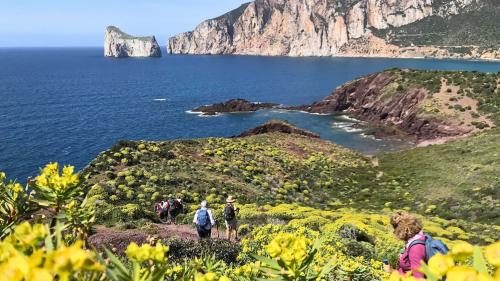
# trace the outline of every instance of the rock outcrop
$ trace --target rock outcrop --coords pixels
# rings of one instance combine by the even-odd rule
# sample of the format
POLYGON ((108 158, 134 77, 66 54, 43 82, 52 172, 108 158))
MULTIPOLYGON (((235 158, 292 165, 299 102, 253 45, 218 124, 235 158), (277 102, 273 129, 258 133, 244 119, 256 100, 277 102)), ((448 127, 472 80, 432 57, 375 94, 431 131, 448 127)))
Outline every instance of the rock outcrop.
POLYGON ((104 55, 107 57, 123 58, 121 57, 161 57, 161 50, 154 36, 142 37, 135 37, 125 33, 118 28, 113 26, 106 27, 104 43, 104 55))
POLYGON ((191 111, 198 112, 204 115, 215 115, 219 113, 225 113, 248 112, 253 112, 262 109, 272 108, 278 105, 277 104, 269 103, 253 103, 248 101, 244 99, 233 99, 222 103, 218 103, 211 105, 207 105, 201 106, 191 111))
MULTIPOLYGON (((405 47, 394 44, 384 38, 373 35, 379 30, 390 30, 412 24, 432 16, 446 18, 482 8, 485 4, 497 5, 494 0, 452 0, 446 1, 428 0, 256 0, 217 18, 204 21, 192 31, 183 33, 169 39, 168 46, 169 52, 176 54, 231 54, 285 56, 369 56, 402 57, 427 56, 452 57, 457 51, 446 46, 435 46, 427 41, 418 46, 405 47)), ((470 51, 469 56, 481 58, 483 54, 500 58, 500 48, 486 51, 478 47, 470 51)), ((442 33, 444 30, 422 30, 423 33, 442 33)), ((474 25, 482 21, 474 21, 474 25)))
POLYGON ((311 132, 297 127, 285 121, 277 120, 271 120, 266 123, 262 125, 244 132, 237 137, 247 137, 249 136, 270 133, 275 133, 296 134, 305 136, 313 138, 319 138, 319 135, 315 134, 311 132))
MULTIPOLYGON (((482 123, 486 128, 495 126, 488 116, 479 110, 477 106, 478 101, 470 97, 462 95, 464 91, 474 91, 466 86, 468 82, 464 82, 462 86, 465 90, 451 82, 460 79, 469 76, 470 82, 474 79, 472 75, 455 72, 446 73, 406 70, 389 70, 383 72, 372 74, 347 83, 337 89, 323 100, 306 106, 290 107, 286 109, 306 111, 311 113, 330 114, 347 114, 356 118, 374 125, 394 129, 396 134, 404 134, 420 142, 426 140, 459 136, 478 131, 478 123, 482 123)), ((495 74, 490 74, 492 81, 499 81, 493 88, 498 87, 500 80, 495 74)), ((482 93, 474 93, 473 96, 481 98, 482 93)))

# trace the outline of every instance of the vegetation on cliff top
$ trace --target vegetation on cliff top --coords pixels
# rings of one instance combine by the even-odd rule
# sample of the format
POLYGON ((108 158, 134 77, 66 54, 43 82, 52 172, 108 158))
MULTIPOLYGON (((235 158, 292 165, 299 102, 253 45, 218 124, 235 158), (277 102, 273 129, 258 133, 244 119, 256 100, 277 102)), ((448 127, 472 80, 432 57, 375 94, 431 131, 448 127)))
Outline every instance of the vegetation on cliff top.
POLYGON ((413 88, 423 88, 427 90, 429 94, 424 101, 420 103, 421 113, 445 119, 458 125, 475 127, 481 129, 496 125, 500 125, 500 73, 483 73, 474 71, 470 72, 464 71, 440 71, 404 70, 395 68, 384 71, 397 77, 393 81, 383 89, 382 99, 390 99, 391 95, 402 94, 413 88))
POLYGON ((406 47, 414 45, 417 46, 449 46, 460 47, 449 49, 454 53, 469 53, 471 49, 467 46, 476 46, 491 47, 496 51, 500 45, 500 37, 498 37, 496 31, 500 29, 500 23, 497 18, 500 18, 500 7, 496 1, 482 1, 483 8, 445 17, 434 15, 413 23, 399 27, 393 27, 381 30, 373 29, 374 34, 382 38, 386 39, 389 43, 406 47))

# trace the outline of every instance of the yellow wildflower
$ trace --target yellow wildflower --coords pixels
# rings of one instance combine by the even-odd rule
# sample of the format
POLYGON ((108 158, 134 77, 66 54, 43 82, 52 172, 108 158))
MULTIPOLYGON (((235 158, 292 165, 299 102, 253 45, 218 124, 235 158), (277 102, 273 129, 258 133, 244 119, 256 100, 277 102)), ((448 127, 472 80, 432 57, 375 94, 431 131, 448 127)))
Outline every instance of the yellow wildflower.
POLYGON ((463 260, 471 256, 473 252, 473 246, 466 242, 462 241, 453 246, 452 248, 450 252, 450 253, 454 258, 459 260, 463 260))
POLYGON ((485 273, 479 273, 478 276, 478 281, 495 281, 495 279, 489 275, 485 273))
POLYGON ((477 273, 476 270, 470 267, 462 266, 457 266, 452 268, 447 272, 446 279, 448 281, 478 281, 477 273))
POLYGON ((450 257, 439 253, 431 257, 431 258, 428 263, 429 268, 432 273, 440 277, 445 275, 449 268, 453 267, 454 265, 454 260, 450 257))
POLYGON ((157 243, 155 247, 153 247, 149 244, 145 244, 139 247, 136 243, 133 242, 127 247, 126 254, 130 259, 139 262, 143 262, 149 260, 158 261, 156 262, 161 262, 165 260, 165 254, 168 250, 168 246, 164 246, 160 243, 157 243))
POLYGON ((266 248, 267 252, 274 258, 280 259, 287 265, 295 264, 299 264, 306 258, 307 254, 307 248, 310 243, 309 239, 304 237, 295 235, 288 233, 281 233, 276 236, 266 248))
POLYGON ((490 264, 496 267, 500 267, 500 242, 496 242, 496 243, 490 245, 485 248, 485 252, 484 253, 487 260, 490 264))

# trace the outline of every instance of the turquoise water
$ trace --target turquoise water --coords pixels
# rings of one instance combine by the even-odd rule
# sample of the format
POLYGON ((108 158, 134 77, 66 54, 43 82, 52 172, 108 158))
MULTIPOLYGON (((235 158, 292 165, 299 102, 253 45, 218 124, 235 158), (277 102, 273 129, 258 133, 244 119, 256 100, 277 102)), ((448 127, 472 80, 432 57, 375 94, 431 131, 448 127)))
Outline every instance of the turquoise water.
POLYGON ((339 85, 359 76, 392 67, 430 69, 500 71, 500 63, 442 60, 335 58, 298 58, 219 56, 166 56, 160 59, 107 59, 102 56, 102 50, 97 48, 81 49, 0 49, 0 170, 7 172, 9 177, 23 179, 38 172, 38 168, 52 160, 82 168, 100 152, 122 139, 143 140, 163 140, 217 136, 232 136, 258 125, 270 119, 284 119, 317 133, 322 137, 365 153, 399 149, 403 143, 387 140, 377 140, 365 135, 365 131, 350 127, 353 121, 342 117, 323 116, 292 112, 269 110, 252 113, 222 115, 215 117, 202 117, 186 112, 199 105, 213 103, 235 98, 243 98, 258 102, 276 102, 289 105, 307 104, 323 98, 339 85))

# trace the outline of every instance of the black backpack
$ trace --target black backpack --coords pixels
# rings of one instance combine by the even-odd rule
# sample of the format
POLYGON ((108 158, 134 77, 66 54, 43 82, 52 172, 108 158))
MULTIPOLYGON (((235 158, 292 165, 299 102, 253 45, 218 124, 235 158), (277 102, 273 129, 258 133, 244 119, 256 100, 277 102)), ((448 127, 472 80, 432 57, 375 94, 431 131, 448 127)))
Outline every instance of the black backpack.
POLYGON ((224 218, 226 221, 230 221, 234 219, 235 219, 235 211, 233 206, 228 204, 225 206, 224 213, 224 218))

